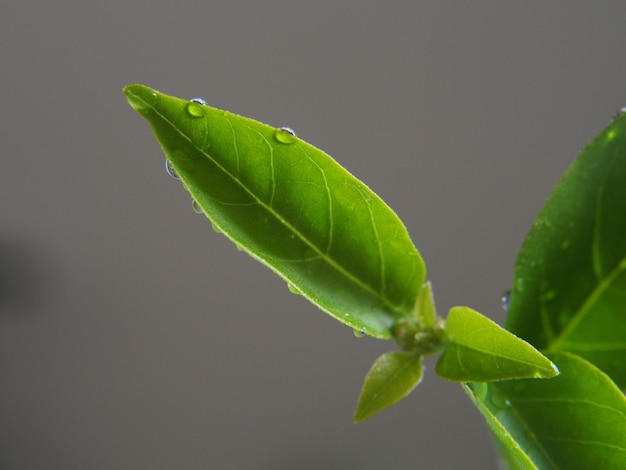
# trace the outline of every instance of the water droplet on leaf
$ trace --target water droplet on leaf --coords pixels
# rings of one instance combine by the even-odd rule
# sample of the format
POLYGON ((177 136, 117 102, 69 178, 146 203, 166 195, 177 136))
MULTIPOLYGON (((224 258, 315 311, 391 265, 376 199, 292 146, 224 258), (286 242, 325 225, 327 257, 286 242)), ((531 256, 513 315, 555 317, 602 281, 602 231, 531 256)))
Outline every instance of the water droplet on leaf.
POLYGON ((224 232, 211 220, 210 223, 212 228, 215 232, 220 234, 224 232))
POLYGON ((552 290, 547 291, 543 297, 544 302, 545 301, 549 301, 555 298, 556 296, 556 291, 552 290))
POLYGON ((513 391, 516 393, 520 394, 524 392, 527 388, 529 383, 525 380, 517 380, 513 386, 513 391))
POLYGON ((500 298, 501 302, 501 306, 504 311, 508 312, 510 304, 511 291, 510 289, 506 289, 502 294, 500 298))
POLYGON ((622 107, 615 112, 612 117, 611 120, 615 120, 616 119, 622 115, 626 113, 626 106, 622 107))
POLYGON ((287 144, 288 145, 294 143, 296 140, 296 135, 292 128, 286 127, 282 127, 277 129, 275 133, 275 137, 277 141, 283 144, 287 144))
POLYGON ((563 328, 564 327, 571 321, 571 319, 570 315, 566 312, 561 312, 563 313, 560 313, 557 319, 558 321, 559 327, 563 328))
POLYGON ((511 406, 511 402, 502 395, 498 393, 494 393, 490 398, 491 402, 492 402, 493 406, 499 409, 505 409, 511 406))
POLYGON ((357 329, 355 329, 354 328, 353 333, 356 338, 363 338, 366 334, 366 333, 357 329))
POLYGON ((487 383, 483 382, 479 382, 477 383, 470 383, 469 385, 475 395, 478 399, 483 400, 486 398, 488 391, 488 387, 487 383))
POLYGON ((201 117, 204 115, 204 111, 202 108, 203 104, 199 104, 196 102, 191 101, 193 102, 188 103, 186 109, 187 113, 192 117, 197 118, 197 117, 201 117))
POLYGON ((296 287, 293 284, 289 283, 287 285, 290 292, 297 295, 302 295, 302 292, 296 287))
POLYGON ((178 175, 172 165, 169 159, 165 159, 165 169, 169 176, 177 180, 179 180, 180 179, 178 175))
POLYGON ((196 98, 192 98, 189 100, 190 102, 205 106, 207 105, 207 103, 204 99, 197 97, 196 98))
POLYGON ((197 214, 203 214, 203 211, 198 202, 194 199, 192 199, 192 210, 197 214))

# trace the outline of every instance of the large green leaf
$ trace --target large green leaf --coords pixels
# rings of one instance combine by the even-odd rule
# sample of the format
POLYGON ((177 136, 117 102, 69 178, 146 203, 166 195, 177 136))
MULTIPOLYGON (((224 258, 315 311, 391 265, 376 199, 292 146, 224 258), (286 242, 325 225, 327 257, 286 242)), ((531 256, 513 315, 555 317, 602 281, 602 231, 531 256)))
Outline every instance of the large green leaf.
POLYGON ((398 319, 411 316, 418 293, 425 279, 425 267, 403 224, 391 209, 364 184, 351 175, 325 153, 298 138, 289 129, 279 129, 196 102, 171 97, 141 85, 128 85, 124 92, 131 106, 148 121, 167 158, 196 203, 217 228, 244 250, 279 274, 295 290, 340 321, 372 336, 390 338, 390 329, 398 319))
POLYGON ((522 378, 550 378, 558 375, 558 371, 549 360, 529 344, 501 327, 483 315, 467 307, 453 307, 450 312, 445 324, 445 330, 448 342, 436 365, 437 374, 447 379, 460 382, 475 381, 492 381, 522 378))
POLYGON ((626 469, 626 398, 609 377, 592 364, 573 354, 561 352, 548 355, 558 366, 561 372, 560 376, 549 380, 537 380, 531 379, 501 382, 465 384, 464 388, 486 419, 491 429, 507 450, 509 463, 516 459, 522 468, 538 469, 626 469))
POLYGON ((496 435, 505 443, 505 458, 510 462, 515 459, 526 468, 626 468, 626 402, 620 389, 626 386, 626 167, 626 115, 622 112, 584 149, 553 191, 529 233, 518 255, 506 326, 513 332, 548 354, 561 370, 561 377, 543 381, 517 381, 467 385, 467 390, 496 435))
POLYGON ((626 114, 621 112, 582 152, 554 189, 521 248, 516 265, 514 283, 506 325, 510 330, 532 343, 541 350, 554 351, 570 351, 585 358, 607 372, 621 388, 626 386, 626 114))

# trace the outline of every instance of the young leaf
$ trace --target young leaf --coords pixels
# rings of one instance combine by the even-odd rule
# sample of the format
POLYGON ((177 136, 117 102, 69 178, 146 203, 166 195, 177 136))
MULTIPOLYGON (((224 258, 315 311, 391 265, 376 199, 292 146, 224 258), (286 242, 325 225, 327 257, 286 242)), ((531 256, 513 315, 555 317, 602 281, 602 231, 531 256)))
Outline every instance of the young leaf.
POLYGON ((622 112, 580 154, 553 191, 524 242, 518 256, 509 312, 506 323, 507 328, 545 351, 569 351, 587 359, 609 374, 621 388, 626 388, 626 307, 626 176, 626 113, 622 112))
POLYGON ((301 140, 286 128, 279 129, 196 102, 170 97, 141 85, 128 85, 124 92, 131 106, 148 121, 167 158, 196 203, 217 228, 244 250, 279 274, 290 286, 333 317, 359 331, 381 338, 390 338, 390 328, 398 319, 411 315, 420 288, 425 280, 425 266, 401 221, 389 207, 365 185, 350 174, 325 153, 301 140))
POLYGON ((436 311, 431 282, 427 281, 422 287, 418 296, 415 308, 416 310, 418 323, 425 328, 434 328, 436 321, 436 311))
POLYGON ((529 344, 504 329, 486 317, 467 307, 454 307, 450 311, 444 327, 449 341, 436 365, 436 372, 442 377, 450 380, 462 382, 472 381, 481 382, 522 378, 549 378, 558 375, 558 370, 547 358, 529 344))
POLYGON ((626 398, 607 375, 590 363, 572 354, 562 352, 548 355, 558 366, 562 373, 552 380, 520 380, 492 383, 464 384, 465 390, 484 416, 493 432, 503 444, 509 460, 516 459, 524 468, 551 469, 571 468, 590 469, 617 469, 626 468, 626 398))
POLYGON ((423 361, 420 355, 403 352, 391 352, 382 355, 374 362, 365 379, 354 417, 355 422, 363 421, 379 411, 394 404, 409 394, 421 381, 423 374, 423 361))

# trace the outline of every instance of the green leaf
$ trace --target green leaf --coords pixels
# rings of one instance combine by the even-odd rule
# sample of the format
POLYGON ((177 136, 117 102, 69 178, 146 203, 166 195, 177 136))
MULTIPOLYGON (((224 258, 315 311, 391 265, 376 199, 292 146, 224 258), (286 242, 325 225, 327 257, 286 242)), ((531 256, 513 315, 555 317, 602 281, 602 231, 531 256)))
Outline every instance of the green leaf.
POLYGON ((424 328, 433 328, 436 323, 436 309, 433 295, 431 282, 427 281, 422 287, 418 296, 415 309, 416 309, 418 324, 424 328))
POLYGON ((422 356, 415 354, 403 352, 391 352, 382 355, 374 362, 365 379, 354 417, 355 422, 363 421, 379 411, 394 404, 409 394, 421 381, 423 374, 423 363, 422 356))
POLYGON ((294 289, 332 316, 355 329, 380 338, 390 338, 390 328, 398 319, 411 316, 419 290, 425 280, 425 266, 401 221, 389 207, 364 184, 350 174, 325 153, 301 140, 286 129, 278 129, 247 118, 201 104, 168 96, 141 85, 128 85, 124 92, 131 106, 148 121, 165 154, 191 196, 216 227, 241 248, 276 272, 294 289))
POLYGON ((471 381, 491 381, 522 378, 549 378, 558 375, 558 369, 544 356, 529 344, 504 329, 486 317, 467 307, 454 307, 450 311, 444 327, 449 341, 436 365, 436 372, 442 377, 450 380, 462 382, 471 381))
POLYGON ((590 363, 570 353, 561 352, 547 355, 558 365, 561 372, 560 376, 550 380, 523 380, 492 383, 477 383, 464 385, 465 390, 484 416, 491 429, 509 452, 508 459, 516 458, 522 468, 559 469, 626 469, 626 400, 623 394, 607 375, 590 363))
POLYGON ((622 112, 581 153, 553 191, 524 242, 517 259, 509 313, 506 323, 507 328, 544 351, 567 351, 577 354, 595 364, 610 375, 620 387, 626 388, 626 273, 626 113, 622 112))

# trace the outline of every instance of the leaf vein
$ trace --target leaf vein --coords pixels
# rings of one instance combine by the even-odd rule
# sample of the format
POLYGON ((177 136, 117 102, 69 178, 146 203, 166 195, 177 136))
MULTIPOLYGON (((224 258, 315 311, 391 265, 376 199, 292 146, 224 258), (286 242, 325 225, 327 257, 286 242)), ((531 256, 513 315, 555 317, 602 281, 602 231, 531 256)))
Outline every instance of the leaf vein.
MULTIPOLYGON (((393 312, 402 314, 398 306, 394 305, 386 296, 384 291, 378 291, 372 286, 364 282, 333 259, 324 252, 294 226, 285 219, 284 217, 263 201, 252 191, 235 175, 217 161, 205 150, 198 147, 198 145, 175 124, 164 115, 151 103, 144 103, 149 107, 165 122, 200 153, 214 164, 225 174, 233 180, 242 190, 248 194, 262 207, 273 216, 306 245, 310 247, 323 260, 334 269, 355 284, 365 291, 381 299, 382 303, 393 312)), ((235 137, 235 150, 238 156, 235 137)), ((239 162, 239 155, 236 160, 239 162)), ((224 117, 228 120, 228 116, 224 117)), ((310 160, 312 159, 307 155, 310 160)))

